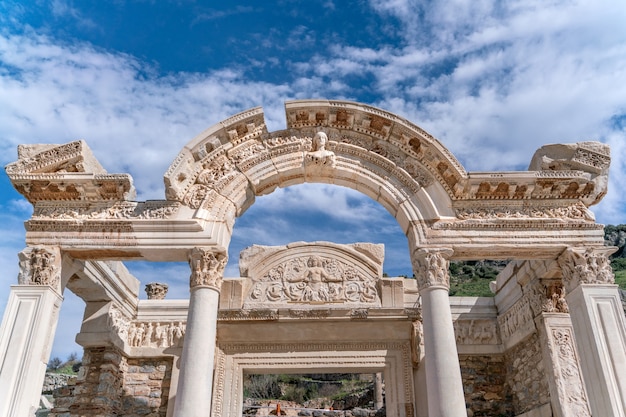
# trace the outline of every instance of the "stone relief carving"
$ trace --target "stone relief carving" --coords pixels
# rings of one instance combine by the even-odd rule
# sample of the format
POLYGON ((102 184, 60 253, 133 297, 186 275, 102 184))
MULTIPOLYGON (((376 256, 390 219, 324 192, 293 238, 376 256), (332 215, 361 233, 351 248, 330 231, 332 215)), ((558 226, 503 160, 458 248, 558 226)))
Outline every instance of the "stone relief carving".
POLYGON ((533 332, 535 327, 534 324, 532 311, 527 297, 523 297, 517 302, 506 312, 498 317, 498 324, 500 329, 500 333, 503 339, 508 339, 517 332, 533 332))
POLYGON ((218 320, 231 321, 246 320, 250 320, 273 321, 279 319, 279 313, 277 309, 266 309, 244 310, 220 310, 218 313, 218 320))
POLYGON ((17 282, 21 285, 44 285, 53 287, 55 290, 60 291, 61 254, 58 248, 40 247, 27 248, 18 254, 20 269, 17 282))
POLYGON ((417 368, 424 357, 424 343, 423 324, 421 320, 415 320, 412 322, 411 335, 411 357, 412 363, 414 368, 417 368))
POLYGON ((570 410, 572 416, 577 416, 590 417, 591 413, 589 408, 588 401, 579 367, 579 362, 576 353, 571 329, 567 328, 551 328, 551 339, 549 347, 558 362, 558 369, 555 369, 557 386, 562 405, 570 410))
POLYGON ((492 320, 458 320, 453 323, 454 327, 457 344, 463 344, 467 345, 474 344, 478 344, 482 345, 487 344, 498 344, 499 341, 496 322, 492 320))
POLYGON ((502 219, 528 219, 532 218, 543 219, 555 219, 582 220, 590 222, 595 222, 595 217, 591 211, 581 202, 565 207, 536 206, 526 207, 513 207, 509 208, 505 207, 490 208, 484 207, 461 208, 456 210, 457 217, 462 220, 479 220, 502 219))
POLYGON ((146 202, 142 203, 134 202, 120 202, 109 205, 74 205, 54 203, 39 203, 35 207, 32 219, 73 220, 102 219, 165 219, 175 214, 180 209, 180 203, 164 201, 165 202, 146 202))
POLYGON ((367 319, 369 313, 369 309, 367 308, 359 308, 355 309, 352 309, 349 314, 352 319, 367 319))
POLYGON ((558 260, 563 272, 563 278, 567 291, 571 291, 580 284, 614 284, 614 277, 609 259, 606 253, 607 249, 596 250, 592 249, 577 248, 566 250, 558 260))
POLYGON ((148 299, 160 300, 165 299, 166 295, 168 291, 168 284, 154 282, 146 284, 145 289, 148 299))
POLYGON ((448 269, 449 263, 447 259, 453 252, 449 249, 422 249, 415 252, 412 258, 413 269, 417 280, 417 286, 420 291, 433 286, 440 286, 449 289, 449 278, 448 269))
POLYGON ((252 289, 244 305, 253 305, 261 303, 285 303, 283 302, 312 304, 329 303, 347 303, 374 304, 380 302, 375 279, 371 276, 366 276, 353 267, 338 260, 315 255, 310 256, 301 256, 282 263, 269 270, 264 276, 254 282, 252 289))
POLYGON ((130 319, 123 314, 118 308, 112 305, 108 313, 108 324, 110 331, 110 335, 113 340, 118 340, 123 342, 128 340, 128 331, 130 324, 130 319))
POLYGON ((195 248, 190 252, 189 259, 190 268, 192 272, 190 278, 190 287, 205 286, 213 288, 220 292, 223 279, 223 272, 228 259, 227 254, 214 252, 210 249, 200 248, 195 248))
POLYGON ((312 164, 317 165, 335 167, 335 155, 333 151, 326 150, 326 145, 328 142, 328 138, 325 132, 317 132, 314 137, 312 143, 313 147, 311 152, 307 152, 305 160, 307 164, 312 164))
POLYGON ((126 339, 129 346, 134 347, 181 347, 183 343, 184 337, 186 330, 186 323, 180 322, 134 322, 129 325, 126 339))
POLYGON ((330 309, 289 309, 288 313, 290 317, 297 318, 302 318, 300 319, 306 318, 321 319, 330 316, 330 309))

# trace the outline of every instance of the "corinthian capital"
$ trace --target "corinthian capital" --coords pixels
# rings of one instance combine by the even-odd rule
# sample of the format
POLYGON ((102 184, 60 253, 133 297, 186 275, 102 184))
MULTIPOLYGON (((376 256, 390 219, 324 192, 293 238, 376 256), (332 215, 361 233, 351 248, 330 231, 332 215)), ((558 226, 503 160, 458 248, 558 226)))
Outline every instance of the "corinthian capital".
POLYGON ((448 259, 453 251, 448 248, 429 248, 427 249, 419 249, 414 252, 412 258, 413 269, 417 280, 418 289, 421 290, 431 287, 442 287, 449 290, 449 275, 448 271, 449 263, 448 259))
POLYGON ((563 276, 563 281, 568 292, 570 292, 580 284, 614 284, 614 275, 611 268, 608 256, 613 252, 615 248, 609 247, 602 247, 600 248, 569 248, 559 257, 558 262, 561 267, 563 276))
POLYGON ((20 267, 18 278, 19 285, 45 285, 53 287, 56 291, 61 292, 61 256, 59 248, 55 247, 33 247, 25 249, 18 254, 20 267))
POLYGON ((210 287, 220 292, 223 279, 223 272, 228 259, 227 254, 220 252, 215 252, 211 249, 205 248, 193 248, 189 255, 189 262, 191 270, 190 283, 191 288, 202 286, 210 287))

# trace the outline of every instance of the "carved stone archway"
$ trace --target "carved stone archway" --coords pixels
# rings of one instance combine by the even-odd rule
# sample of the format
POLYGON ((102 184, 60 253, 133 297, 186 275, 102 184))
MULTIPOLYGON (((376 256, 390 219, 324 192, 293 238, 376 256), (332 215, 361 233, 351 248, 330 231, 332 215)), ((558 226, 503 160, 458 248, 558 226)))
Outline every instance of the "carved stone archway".
MULTIPOLYGON (((37 317, 46 317, 54 330, 62 291, 68 287, 88 302, 79 340, 93 358, 119 363, 166 356, 171 374, 168 416, 198 417, 211 408, 214 359, 220 309, 241 311, 241 320, 259 320, 254 304, 236 304, 237 285, 222 278, 234 222, 258 197, 279 188, 311 181, 351 187, 379 202, 395 217, 407 237, 416 281, 390 285, 393 303, 374 306, 406 323, 406 343, 413 344, 415 397, 427 397, 427 408, 397 407, 397 415, 465 416, 467 374, 459 360, 459 355, 474 365, 481 354, 499 354, 502 360, 541 347, 532 358, 559 370, 537 383, 551 394, 520 405, 511 400, 518 413, 550 409, 556 416, 584 415, 586 406, 594 415, 621 416, 626 405, 626 380, 615 365, 625 363, 626 332, 618 295, 608 266, 602 226, 597 224, 588 208, 605 194, 610 159, 608 146, 595 142, 545 146, 536 152, 526 172, 467 172, 437 139, 405 119, 376 108, 352 102, 315 100, 286 102, 287 129, 268 133, 261 108, 245 111, 210 128, 185 145, 165 175, 166 200, 135 203, 131 176, 105 172, 82 140, 63 145, 22 145, 18 151, 19 160, 5 167, 14 187, 34 205, 33 217, 26 223, 26 249, 21 256, 19 286, 14 286, 0 334, 0 382, 10 388, 0 393, 0 416, 26 415, 36 402, 36 392, 29 388, 40 384, 54 331, 40 332, 37 317), (157 300, 137 301, 138 284, 119 260, 188 261, 191 269, 189 304, 157 300), (495 300, 475 300, 461 308, 448 298, 449 279, 447 269, 449 260, 486 259, 514 260, 497 279, 495 300), (145 333, 165 330, 181 333, 144 346, 145 333), (563 384, 577 384, 576 408, 563 394, 563 384), (419 315, 410 309, 419 293, 421 302, 419 315), (35 357, 39 362, 31 367, 17 368, 35 357), (487 336, 470 339, 466 334, 476 331, 487 336), (228 299, 219 295, 225 281, 228 299), (601 371, 603 383, 597 383, 596 370, 601 371), (593 333, 595 343, 585 341, 593 333)), ((118 413, 119 397, 102 406, 91 403, 76 412, 118 413)), ((95 371, 126 384, 124 369, 104 362, 95 371)), ((532 361, 520 364, 512 359, 513 379, 527 376, 532 361)), ((235 352, 236 345, 222 344, 235 352)), ((413 404, 404 392, 403 401, 413 404)))

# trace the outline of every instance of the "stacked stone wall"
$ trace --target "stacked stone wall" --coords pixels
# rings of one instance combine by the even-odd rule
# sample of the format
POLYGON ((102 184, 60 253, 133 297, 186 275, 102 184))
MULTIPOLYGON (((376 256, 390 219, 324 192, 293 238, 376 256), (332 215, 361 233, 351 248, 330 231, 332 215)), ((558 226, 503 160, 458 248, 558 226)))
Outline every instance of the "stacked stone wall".
POLYGON ((49 417, 68 417, 81 416, 88 417, 120 415, 123 374, 123 370, 126 366, 124 357, 117 349, 108 347, 85 349, 81 368, 78 376, 75 380, 71 380, 69 385, 56 391, 54 395, 55 399, 55 405, 51 412, 49 417))
POLYGON ((117 349, 108 347, 85 349, 81 368, 78 377, 70 379, 67 386, 57 389, 54 393, 54 407, 49 415, 51 417, 99 417, 108 416, 131 417, 165 417, 171 377, 172 360, 167 358, 127 359, 117 349))
POLYGON ((513 409, 510 388, 506 383, 506 367, 504 355, 460 355, 459 358, 463 382, 466 405, 474 417, 483 416, 513 416, 513 409))
POLYGON ((550 402, 549 388, 546 376, 546 372, 538 336, 535 332, 534 334, 508 351, 505 356, 507 373, 507 382, 512 393, 513 407, 516 416, 550 402))
POLYGON ((166 417, 169 392, 171 378, 172 360, 167 358, 151 358, 147 359, 128 359, 126 371, 124 375, 123 398, 123 417, 166 417))

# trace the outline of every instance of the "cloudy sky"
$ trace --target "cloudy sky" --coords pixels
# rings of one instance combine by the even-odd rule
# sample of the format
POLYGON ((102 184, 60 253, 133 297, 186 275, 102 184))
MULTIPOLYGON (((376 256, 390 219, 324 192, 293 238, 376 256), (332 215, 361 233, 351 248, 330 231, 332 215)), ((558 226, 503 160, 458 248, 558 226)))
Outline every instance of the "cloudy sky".
MULTIPOLYGON (((442 0, 340 0, 218 2, 184 0, 144 1, 0 0, 0 161, 3 166, 15 160, 18 143, 62 143, 85 138, 102 165, 111 173, 131 173, 141 200, 164 198, 163 174, 183 146, 199 132, 229 116, 255 106, 263 106, 269 131, 285 128, 284 100, 312 98, 347 99, 379 107, 411 120, 441 140, 469 171, 500 170, 525 170, 535 150, 545 144, 597 140, 612 145, 611 189, 601 204, 593 208, 599 223, 625 224, 626 135, 626 3, 622 0, 543 1, 442 0)), ((391 275, 411 273, 405 238, 392 217, 376 203, 353 191, 337 187, 300 185, 260 198, 236 223, 227 275, 237 276, 238 252, 250 244, 283 244, 295 240, 370 241, 387 244, 385 270, 391 275)), ((31 215, 31 206, 15 192, 4 173, 0 174, 0 271, 0 312, 5 308, 10 286, 17 280, 17 254, 24 246, 23 221, 31 215)), ((137 263, 127 265, 144 284, 154 280, 170 282, 170 298, 187 298, 188 266, 181 264, 158 266, 137 263)), ((78 330, 83 305, 67 291, 53 354, 63 358, 80 347, 70 342, 78 330)))

